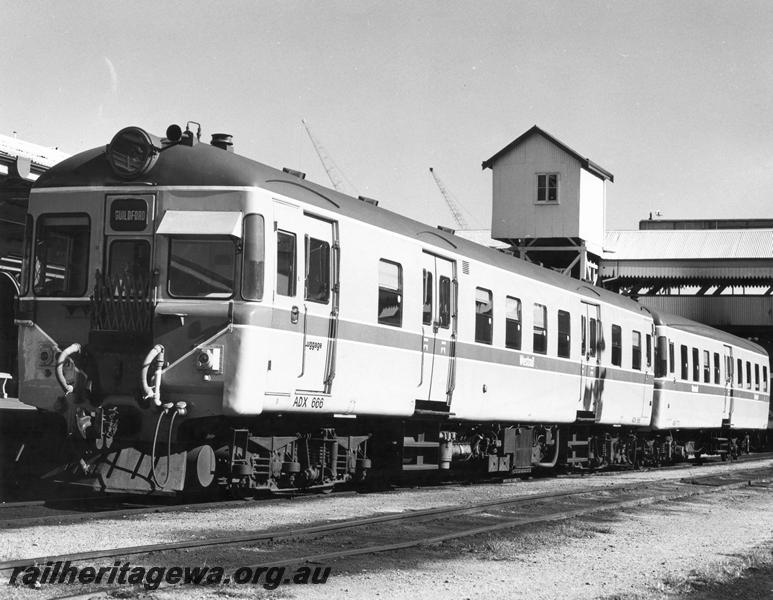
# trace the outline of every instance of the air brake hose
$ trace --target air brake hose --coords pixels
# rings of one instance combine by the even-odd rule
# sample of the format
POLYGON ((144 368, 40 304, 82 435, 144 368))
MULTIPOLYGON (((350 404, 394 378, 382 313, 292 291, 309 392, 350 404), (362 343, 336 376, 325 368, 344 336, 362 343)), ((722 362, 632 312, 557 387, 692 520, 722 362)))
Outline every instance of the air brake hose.
POLYGON ((67 383, 63 371, 65 362, 73 355, 81 353, 82 349, 81 345, 78 343, 73 343, 60 353, 57 359, 55 371, 57 381, 62 388, 66 395, 71 394, 74 390, 74 386, 67 383))
POLYGON ((156 426, 151 451, 151 475, 153 482, 159 489, 163 489, 169 480, 171 472, 171 445, 173 426, 175 418, 179 414, 183 416, 187 413, 187 404, 184 402, 177 402, 176 404, 168 403, 163 405, 163 409, 159 415, 156 426), (156 456, 155 452, 158 439, 158 435, 163 416, 168 413, 171 413, 168 432, 167 449, 167 464, 166 475, 163 482, 159 482, 156 470, 156 456))
POLYGON ((141 384, 143 392, 143 397, 146 401, 152 399, 156 407, 162 407, 161 398, 161 380, 164 363, 164 346, 157 343, 150 351, 144 360, 141 372, 141 384), (153 378, 153 387, 149 385, 147 379, 150 366, 154 364, 155 370, 153 378))

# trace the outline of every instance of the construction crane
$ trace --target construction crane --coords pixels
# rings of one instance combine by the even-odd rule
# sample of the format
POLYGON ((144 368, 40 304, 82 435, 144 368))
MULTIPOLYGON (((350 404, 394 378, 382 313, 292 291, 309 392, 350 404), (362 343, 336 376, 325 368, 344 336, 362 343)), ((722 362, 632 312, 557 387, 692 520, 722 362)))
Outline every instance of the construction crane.
POLYGON ((358 194, 355 187, 341 171, 319 141, 315 137, 305 119, 301 121, 316 152, 335 190, 352 195, 356 197, 358 194))
POLYGON ((468 223, 462 214, 458 203, 447 189, 432 167, 430 167, 429 170, 433 178, 445 200, 460 230, 467 230, 471 229, 468 223))

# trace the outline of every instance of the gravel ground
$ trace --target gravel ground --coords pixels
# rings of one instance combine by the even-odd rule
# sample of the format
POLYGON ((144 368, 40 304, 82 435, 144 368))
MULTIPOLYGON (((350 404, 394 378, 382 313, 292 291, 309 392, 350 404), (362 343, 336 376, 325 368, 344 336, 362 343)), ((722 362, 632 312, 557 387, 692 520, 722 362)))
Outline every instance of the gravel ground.
MULTIPOLYGON (((430 595, 440 598, 508 597, 513 598, 639 598, 682 597, 699 583, 736 576, 750 566, 764 568, 773 561, 773 495, 770 488, 746 488, 692 499, 548 526, 523 528, 498 535, 456 541, 416 550, 368 556, 330 564, 332 574, 324 585, 290 585, 271 590, 253 586, 190 587, 120 593, 118 597, 141 598, 386 598, 404 598, 430 595)), ((214 536, 274 528, 282 525, 328 521, 358 516, 456 504, 526 493, 535 494, 590 485, 602 488, 622 481, 635 482, 719 474, 731 467, 725 465, 574 479, 549 479, 490 485, 441 487, 380 494, 247 503, 241 507, 179 514, 154 514, 122 520, 3 531, 0 555, 5 560, 50 554, 214 536)), ((0 596, 19 598, 44 598, 67 595, 66 587, 46 586, 38 590, 9 586, 0 590, 0 596)), ((773 466, 773 461, 734 466, 744 468, 773 466)), ((218 564, 215 552, 208 564, 218 564)), ((773 590, 765 590, 765 597, 773 597, 773 590)))

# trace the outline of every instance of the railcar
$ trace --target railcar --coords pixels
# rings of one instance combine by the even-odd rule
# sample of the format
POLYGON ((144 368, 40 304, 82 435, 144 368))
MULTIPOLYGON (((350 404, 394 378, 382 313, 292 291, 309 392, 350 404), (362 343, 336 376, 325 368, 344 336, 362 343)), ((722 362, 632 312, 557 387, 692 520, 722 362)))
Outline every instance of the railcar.
MULTIPOLYGON (((642 462, 655 455, 652 443, 656 323, 651 313, 632 300, 536 266, 310 182, 296 171, 277 170, 233 153, 230 135, 215 134, 211 144, 202 143, 198 132, 171 126, 163 139, 134 126, 119 131, 108 145, 73 156, 41 176, 31 192, 17 322, 20 327, 20 397, 24 402, 61 415, 72 443, 57 477, 107 491, 192 492, 215 489, 325 490, 338 483, 419 472, 516 473, 563 464, 587 466, 642 462)), ((769 400, 761 390, 757 403, 769 400)))
POLYGON ((751 441, 748 431, 762 431, 768 426, 769 396, 768 356, 763 348, 752 342, 678 316, 655 312, 654 317, 657 340, 655 388, 654 392, 652 424, 653 429, 667 432, 667 443, 663 451, 669 456, 676 448, 679 453, 733 453, 749 448, 751 441))

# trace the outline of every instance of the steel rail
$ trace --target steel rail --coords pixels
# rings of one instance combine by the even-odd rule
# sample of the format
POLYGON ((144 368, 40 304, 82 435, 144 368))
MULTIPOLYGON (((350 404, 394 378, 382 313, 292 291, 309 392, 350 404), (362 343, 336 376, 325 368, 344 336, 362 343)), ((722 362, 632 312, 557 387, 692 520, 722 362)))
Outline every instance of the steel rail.
MULTIPOLYGON (((59 555, 50 555, 0 562, 0 572, 28 565, 43 564, 49 561, 80 561, 111 558, 165 551, 222 546, 286 539, 300 539, 335 533, 355 528, 393 522, 418 522, 481 512, 491 508, 529 504, 541 501, 579 497, 601 492, 633 490, 640 493, 642 487, 640 483, 628 482, 610 486, 588 488, 568 492, 537 494, 506 498, 459 506, 435 508, 338 522, 314 526, 277 530, 202 540, 193 540, 125 547, 59 555)), ((769 468, 762 475, 749 477, 750 473, 739 474, 741 479, 718 485, 694 485, 700 478, 686 481, 689 488, 666 493, 660 492, 640 498, 609 503, 606 499, 594 498, 599 502, 591 507, 560 511, 546 515, 527 517, 523 516, 492 525, 427 538, 423 538, 382 546, 370 546, 331 553, 317 554, 291 559, 292 564, 304 562, 400 549, 531 524, 558 521, 605 511, 622 509, 706 494, 750 485, 757 481, 768 481, 773 475, 769 468)), ((287 559, 279 562, 262 563, 248 566, 264 566, 288 563, 287 559)), ((662 486, 664 482, 654 482, 650 487, 662 486)))

